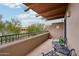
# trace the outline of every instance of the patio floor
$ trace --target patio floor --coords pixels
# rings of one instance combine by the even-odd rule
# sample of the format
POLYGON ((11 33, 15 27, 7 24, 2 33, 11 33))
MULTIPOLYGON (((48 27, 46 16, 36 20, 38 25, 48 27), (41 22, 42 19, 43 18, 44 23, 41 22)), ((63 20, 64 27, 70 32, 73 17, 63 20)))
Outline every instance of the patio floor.
POLYGON ((26 55, 29 56, 42 56, 42 52, 46 53, 52 50, 53 50, 52 40, 53 42, 54 40, 53 39, 49 39, 42 44, 33 50, 33 51, 26 55))

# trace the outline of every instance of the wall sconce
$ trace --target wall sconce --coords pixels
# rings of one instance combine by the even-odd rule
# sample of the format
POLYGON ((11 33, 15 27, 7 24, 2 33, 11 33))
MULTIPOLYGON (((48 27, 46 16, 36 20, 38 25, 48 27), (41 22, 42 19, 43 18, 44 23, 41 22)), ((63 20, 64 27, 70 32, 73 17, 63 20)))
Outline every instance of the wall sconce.
POLYGON ((57 25, 56 28, 57 29, 61 28, 57 25))
POLYGON ((68 17, 72 16, 71 15, 71 13, 68 9, 67 16, 68 17))

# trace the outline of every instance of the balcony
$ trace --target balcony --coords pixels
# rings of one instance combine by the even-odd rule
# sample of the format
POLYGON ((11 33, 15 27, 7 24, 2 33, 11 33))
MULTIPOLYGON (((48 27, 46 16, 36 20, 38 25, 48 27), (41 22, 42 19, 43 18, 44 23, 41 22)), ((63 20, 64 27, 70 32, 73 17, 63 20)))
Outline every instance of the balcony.
POLYGON ((21 56, 26 55, 33 50, 38 46, 44 42, 45 41, 49 39, 49 33, 48 32, 44 32, 44 33, 33 36, 32 36, 28 38, 24 38, 20 40, 17 40, 13 42, 13 41, 6 44, 4 44, 0 45, 0 55, 12 55, 17 56, 15 55, 21 56))
MULTIPOLYGON (((28 4, 28 7, 29 5, 30 7, 30 8, 35 10, 36 11, 41 15, 48 19, 49 20, 57 19, 59 18, 63 18, 65 15, 64 25, 61 26, 59 22, 58 26, 56 22, 56 24, 54 24, 48 28, 49 32, 46 32, 38 33, 38 35, 29 33, 17 34, 10 35, 0 36, 0 55, 4 56, 8 56, 6 55, 11 56, 42 56, 42 55, 47 53, 50 54, 47 52, 52 52, 54 44, 53 46, 52 42, 57 42, 60 36, 66 37, 64 38, 67 40, 66 43, 69 49, 70 48, 74 48, 76 51, 77 55, 79 55, 79 48, 78 44, 79 42, 79 38, 78 34, 79 36, 78 30, 79 32, 78 28, 79 30, 78 24, 79 26, 79 19, 78 21, 79 17, 78 18, 79 11, 78 13, 79 7, 78 9, 79 4, 71 4, 67 5, 69 4, 65 5, 64 3, 64 5, 60 4, 56 4, 51 7, 51 6, 53 4, 48 4, 46 5, 42 4, 28 4), (68 6, 67 15, 65 16, 66 9, 64 9, 68 6), (39 12, 39 8, 36 7, 40 6, 40 7, 44 9, 40 9, 40 10, 39 12), (50 8, 47 7, 47 6, 48 5, 50 6, 50 8), (56 10, 55 7, 58 7, 56 10), (61 8, 59 7, 60 5, 61 7, 61 8), (44 12, 46 13, 41 13, 44 12), (63 9, 63 13, 62 11, 63 9)), ((27 4, 24 4, 26 5, 27 5, 27 4)), ((62 55, 61 53, 60 55, 62 55)))
POLYGON ((47 31, 35 33, 23 33, 19 34, 5 35, 0 37, 0 55, 8 55, 17 56, 15 55, 20 56, 26 56, 24 55, 29 56, 34 56, 32 55, 37 56, 41 56, 43 51, 44 53, 45 51, 45 53, 50 51, 53 50, 53 46, 52 41, 56 41, 57 40, 58 42, 58 38, 61 36, 63 36, 63 31, 64 33, 63 28, 64 28, 63 23, 56 23, 54 24, 49 27, 48 28, 49 32, 47 31), (59 26, 59 28, 56 28, 56 26, 59 26))

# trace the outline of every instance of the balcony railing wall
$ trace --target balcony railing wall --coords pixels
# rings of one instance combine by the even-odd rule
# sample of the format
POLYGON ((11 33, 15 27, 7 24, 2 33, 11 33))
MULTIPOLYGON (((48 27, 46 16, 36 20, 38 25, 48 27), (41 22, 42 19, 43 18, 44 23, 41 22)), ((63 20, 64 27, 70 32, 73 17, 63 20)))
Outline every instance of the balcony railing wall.
POLYGON ((21 40, 23 38, 27 38, 31 36, 33 36, 44 32, 34 32, 32 33, 22 33, 18 34, 6 35, 0 36, 0 45, 1 45, 11 42, 18 40, 21 40))
POLYGON ((35 48, 41 44, 48 39, 49 39, 49 32, 43 32, 45 33, 41 33, 37 35, 33 36, 32 36, 28 38, 23 39, 12 42, 5 44, 1 45, 0 48, 0 55, 8 55, 17 56, 15 55, 19 56, 23 56, 27 54, 33 50, 35 48))

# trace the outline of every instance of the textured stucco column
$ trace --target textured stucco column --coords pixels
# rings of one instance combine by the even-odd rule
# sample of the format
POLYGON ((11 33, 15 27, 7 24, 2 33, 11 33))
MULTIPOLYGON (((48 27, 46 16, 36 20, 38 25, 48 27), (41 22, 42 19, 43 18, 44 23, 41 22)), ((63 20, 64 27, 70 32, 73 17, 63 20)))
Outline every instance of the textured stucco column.
POLYGON ((66 15, 67 20, 66 18, 67 21, 67 41, 68 45, 70 48, 74 48, 76 51, 77 55, 79 55, 79 4, 75 3, 77 4, 69 4, 68 9, 66 15))

